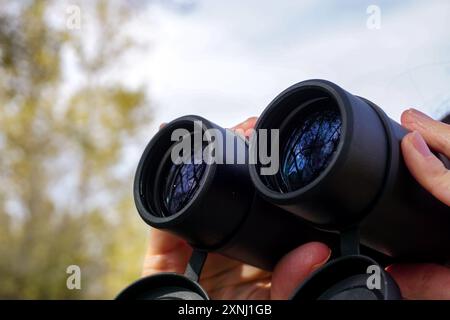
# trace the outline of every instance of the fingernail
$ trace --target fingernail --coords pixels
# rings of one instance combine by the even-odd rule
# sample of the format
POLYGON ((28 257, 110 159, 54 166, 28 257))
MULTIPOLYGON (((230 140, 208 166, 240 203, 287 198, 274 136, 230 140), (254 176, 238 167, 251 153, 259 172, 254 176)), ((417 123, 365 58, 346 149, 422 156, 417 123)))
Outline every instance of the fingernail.
POLYGON ((424 157, 428 157, 432 155, 431 151, 422 137, 417 131, 414 131, 411 136, 413 147, 424 157))
POLYGON ((242 126, 243 127, 247 127, 250 123, 251 122, 251 118, 250 118, 246 120, 242 123, 241 127, 242 126))
POLYGON ((311 270, 314 271, 323 266, 328 260, 331 256, 331 250, 329 250, 329 252, 326 258, 319 263, 316 264, 312 266, 311 270))
POLYGON ((245 130, 245 136, 248 137, 249 137, 256 131, 252 128, 250 129, 245 130))
POLYGON ((249 117, 244 123, 243 125, 245 126, 249 126, 247 125, 253 124, 254 120, 255 122, 255 117, 249 117))
POLYGON ((433 120, 433 119, 424 113, 416 109, 412 108, 408 110, 408 111, 411 116, 417 120, 433 120))
POLYGON ((246 125, 247 120, 245 121, 240 123, 236 125, 231 128, 232 130, 236 130, 237 128, 241 128, 246 125))
POLYGON ((240 128, 235 128, 237 129, 232 129, 235 134, 241 136, 241 137, 245 138, 245 133, 244 129, 240 128))

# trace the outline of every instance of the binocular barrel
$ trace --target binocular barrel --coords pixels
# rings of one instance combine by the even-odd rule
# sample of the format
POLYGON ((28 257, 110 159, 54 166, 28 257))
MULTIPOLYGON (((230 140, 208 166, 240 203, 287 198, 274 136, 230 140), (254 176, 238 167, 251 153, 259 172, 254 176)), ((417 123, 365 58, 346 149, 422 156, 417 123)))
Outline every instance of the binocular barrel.
MULTIPOLYGON (((274 99, 258 119, 255 130, 268 129, 280 129, 280 170, 272 176, 260 175, 262 164, 249 164, 252 182, 264 199, 308 221, 320 229, 338 231, 354 228, 359 230, 361 243, 386 255, 401 259, 419 259, 440 261, 450 258, 450 209, 421 187, 410 174, 404 162, 400 147, 401 140, 408 131, 391 119, 375 104, 363 98, 352 95, 333 83, 322 80, 308 80, 290 87, 274 99)), ((449 160, 438 154, 447 166, 449 160)))
POLYGON ((168 231, 184 239, 195 249, 218 252, 227 256, 264 269, 271 270, 275 264, 283 255, 299 245, 312 240, 323 241, 333 247, 338 241, 338 235, 321 231, 312 227, 301 218, 263 200, 256 192, 250 178, 248 162, 249 156, 247 141, 230 130, 224 129, 203 118, 196 116, 184 116, 165 125, 153 138, 147 146, 139 163, 135 178, 134 191, 135 202, 140 215, 148 224, 156 228, 168 231), (206 151, 209 145, 203 140, 212 141, 220 136, 226 138, 214 151, 214 161, 207 161, 206 151))
POLYGON ((323 241, 335 249, 339 243, 339 233, 358 228, 362 244, 384 255, 402 259, 442 260, 450 257, 450 210, 425 190, 413 179, 405 165, 399 143, 407 131, 389 117, 378 107, 366 99, 352 95, 331 82, 320 80, 308 80, 290 87, 273 100, 258 120, 255 128, 256 136, 249 142, 234 133, 198 116, 185 116, 172 121, 159 131, 148 144, 139 163, 134 184, 134 197, 139 214, 150 226, 168 231, 184 239, 196 249, 216 252, 269 271, 282 256, 297 246, 310 241, 323 241), (279 156, 279 168, 272 170, 256 149, 263 147, 279 156), (211 150, 208 142, 215 141, 219 136, 226 137, 211 150), (261 137, 260 132, 272 130, 277 134, 261 137), (207 159, 213 153, 214 162, 207 159))

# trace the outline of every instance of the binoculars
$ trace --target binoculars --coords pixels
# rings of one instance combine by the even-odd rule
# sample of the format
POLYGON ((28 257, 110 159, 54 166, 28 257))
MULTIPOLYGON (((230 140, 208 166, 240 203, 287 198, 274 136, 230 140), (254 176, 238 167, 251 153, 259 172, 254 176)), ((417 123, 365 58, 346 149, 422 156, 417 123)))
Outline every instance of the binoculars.
MULTIPOLYGON (((408 131, 391 119, 377 106, 367 99, 353 95, 333 83, 323 80, 308 80, 293 85, 277 96, 261 114, 249 139, 198 116, 185 116, 168 123, 149 142, 138 165, 134 185, 134 196, 137 209, 143 220, 152 227, 170 232, 186 240, 194 249, 185 274, 162 273, 139 280, 120 293, 118 299, 210 299, 197 281, 208 252, 214 252, 266 270, 271 270, 283 255, 300 245, 312 241, 324 242, 332 248, 333 255, 330 261, 311 275, 290 297, 294 300, 342 299, 390 300, 402 298, 398 286, 384 270, 385 263, 409 260, 443 262, 450 258, 450 210, 417 183, 406 168, 400 149, 400 142, 408 131)), ((437 154, 447 166, 449 162, 444 156, 437 154)))

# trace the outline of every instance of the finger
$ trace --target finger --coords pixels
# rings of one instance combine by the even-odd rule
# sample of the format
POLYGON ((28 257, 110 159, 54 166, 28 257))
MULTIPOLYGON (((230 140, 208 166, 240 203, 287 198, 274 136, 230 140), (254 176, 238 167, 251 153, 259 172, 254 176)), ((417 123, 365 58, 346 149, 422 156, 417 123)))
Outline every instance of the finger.
POLYGON ((245 132, 249 129, 253 129, 256 123, 257 119, 257 117, 251 117, 249 118, 243 122, 231 128, 233 130, 241 129, 244 133, 245 132))
POLYGON ((408 134, 403 138, 401 145, 404 158, 407 166, 411 173, 421 185, 438 199, 444 203, 450 206, 450 174, 443 164, 430 150, 421 135, 416 131, 408 134))
POLYGON ((417 131, 420 133, 431 148, 445 155, 450 158, 450 125, 434 120, 420 111, 414 109, 410 109, 402 113, 401 119, 402 125, 408 129, 412 131, 417 131))
POLYGON ((187 246, 186 241, 170 233, 157 229, 153 228, 150 230, 149 241, 149 246, 147 252, 149 254, 163 254, 172 251, 181 247, 187 246))
POLYGON ((398 264, 390 266, 386 269, 392 276, 395 279, 401 290, 402 296, 406 299, 432 299, 437 300, 450 299, 450 269, 441 265, 433 264, 398 264))
MULTIPOLYGON (((239 261, 229 258, 219 254, 213 253, 209 253, 201 275, 201 279, 205 281, 209 281, 212 279, 216 280, 217 279, 222 280, 224 279, 219 277, 226 276, 233 272, 237 272, 235 277, 234 277, 233 281, 238 281, 240 277, 239 276, 240 270, 243 265, 243 263, 239 261), (240 269, 237 271, 234 269, 240 269)), ((222 284, 227 285, 222 281, 218 281, 222 284)))
POLYGON ((159 125, 159 129, 162 129, 167 123, 164 122, 159 125))
POLYGON ((156 229, 151 229, 149 240, 149 244, 146 255, 144 259, 143 270, 143 275, 147 276, 159 272, 175 272, 180 273, 184 272, 188 261, 192 251, 191 247, 183 240, 167 232, 156 229))
POLYGON ((311 242, 295 249, 282 258, 275 268, 272 277, 271 299, 288 299, 292 294, 294 289, 309 276, 312 272, 326 263, 331 254, 331 250, 324 244, 316 242, 311 242))
POLYGON ((226 257, 212 253, 214 254, 209 254, 200 278, 200 283, 207 292, 216 296, 222 296, 230 290, 237 294, 239 292, 247 291, 246 289, 248 284, 265 283, 270 283, 270 272, 266 271, 260 269, 226 257))

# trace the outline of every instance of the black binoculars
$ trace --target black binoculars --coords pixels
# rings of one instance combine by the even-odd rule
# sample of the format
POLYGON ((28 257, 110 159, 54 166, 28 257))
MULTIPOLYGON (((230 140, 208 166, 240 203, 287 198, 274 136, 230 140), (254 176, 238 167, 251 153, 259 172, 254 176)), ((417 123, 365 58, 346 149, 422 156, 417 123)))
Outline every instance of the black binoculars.
MULTIPOLYGON (((152 227, 170 232, 184 239, 195 249, 184 275, 165 273, 141 279, 120 293, 119 299, 209 299, 197 281, 208 252, 216 252, 262 269, 271 270, 281 257, 299 245, 312 241, 322 241, 332 248, 333 256, 329 263, 313 273, 292 295, 293 300, 330 299, 401 299, 401 294, 393 279, 383 270, 386 263, 409 260, 442 262, 450 258, 450 210, 417 183, 406 168, 400 149, 400 141, 408 131, 391 119, 371 101, 351 94, 333 83, 323 80, 309 80, 295 84, 278 95, 261 114, 249 139, 198 116, 184 116, 169 123, 154 136, 147 146, 138 165, 134 185, 134 196, 137 209, 143 220, 152 227), (379 285, 367 285, 373 269, 378 268, 379 285)), ((437 154, 447 166, 449 159, 437 154)))

